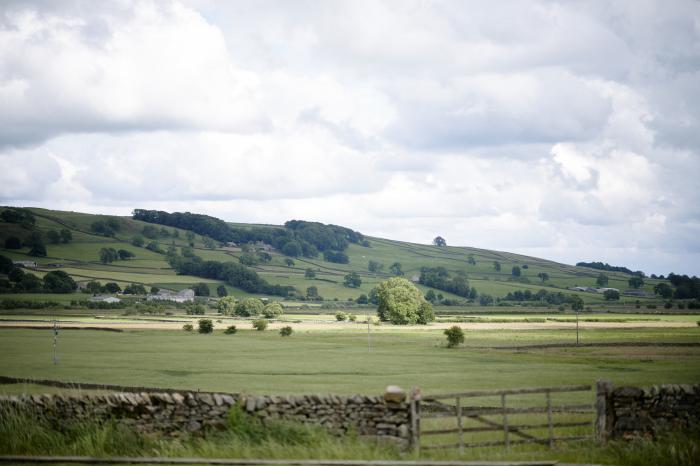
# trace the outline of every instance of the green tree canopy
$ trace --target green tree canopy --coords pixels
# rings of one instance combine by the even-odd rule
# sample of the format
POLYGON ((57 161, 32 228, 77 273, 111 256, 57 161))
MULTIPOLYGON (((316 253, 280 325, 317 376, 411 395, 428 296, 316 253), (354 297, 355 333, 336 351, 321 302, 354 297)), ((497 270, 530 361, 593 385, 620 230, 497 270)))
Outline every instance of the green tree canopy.
POLYGON ((403 278, 398 277, 394 277, 379 284, 377 288, 377 296, 379 303, 377 311, 379 318, 383 321, 389 321, 395 324, 426 324, 434 320, 434 315, 432 307, 424 298, 419 289, 414 286, 411 282, 403 278))
POLYGON ((281 304, 277 302, 271 302, 264 307, 262 313, 265 318, 271 319, 279 316, 283 314, 283 308, 281 304))
POLYGON ((356 272, 352 272, 344 276, 344 285, 347 287, 355 288, 359 288, 361 286, 362 282, 361 278, 356 272))
POLYGON ((596 279, 596 284, 601 287, 605 287, 609 284, 609 279, 607 275, 603 273, 599 273, 598 277, 596 279))
POLYGON ((77 289, 77 284, 65 271, 51 271, 44 275, 44 288, 51 293, 71 293, 77 289))
POLYGON ((235 311, 236 299, 232 296, 225 296, 220 299, 217 303, 217 308, 218 312, 224 315, 233 315, 235 311))
POLYGON ((265 306, 261 300, 257 298, 247 298, 242 300, 235 305, 234 311, 235 315, 243 317, 247 317, 259 315, 263 312, 265 306))
POLYGON ((446 240, 440 236, 436 236, 433 241, 433 245, 440 247, 442 247, 446 246, 446 240))
POLYGON ((642 277, 637 275, 631 277, 628 281, 629 286, 630 286, 635 289, 638 289, 644 285, 644 281, 642 277))

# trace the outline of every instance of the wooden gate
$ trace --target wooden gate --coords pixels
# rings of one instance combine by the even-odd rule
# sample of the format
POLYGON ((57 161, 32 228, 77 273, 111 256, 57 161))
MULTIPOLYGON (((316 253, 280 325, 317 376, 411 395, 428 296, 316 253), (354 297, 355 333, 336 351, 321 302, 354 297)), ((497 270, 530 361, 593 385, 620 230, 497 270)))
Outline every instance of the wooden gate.
POLYGON ((474 391, 436 395, 421 395, 415 388, 411 396, 413 444, 417 450, 456 448, 463 452, 465 448, 503 446, 508 449, 511 445, 526 444, 540 444, 553 446, 555 442, 593 439, 594 419, 593 393, 590 385, 575 386, 474 391))

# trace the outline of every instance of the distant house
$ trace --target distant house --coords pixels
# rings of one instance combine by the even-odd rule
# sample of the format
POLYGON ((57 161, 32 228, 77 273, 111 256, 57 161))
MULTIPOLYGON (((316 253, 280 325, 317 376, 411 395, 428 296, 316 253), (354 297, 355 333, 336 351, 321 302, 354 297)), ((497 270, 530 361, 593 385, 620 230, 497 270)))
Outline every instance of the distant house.
POLYGON ((38 264, 34 261, 22 260, 24 261, 13 261, 13 265, 17 267, 32 268, 36 268, 38 264))
POLYGON ((256 250, 262 250, 266 252, 271 252, 275 249, 272 246, 262 241, 257 241, 256 240, 255 245, 256 250))
POLYGON ((642 290, 628 290, 622 293, 626 296, 639 297, 652 297, 656 296, 652 293, 646 292, 642 290))
POLYGON ((420 279, 419 275, 414 275, 411 277, 411 281, 415 283, 419 283, 420 279))
POLYGON ((171 301, 180 303, 193 301, 195 296, 194 290, 190 289, 185 289, 175 293, 169 290, 159 290, 159 292, 155 294, 151 294, 147 296, 147 300, 151 301, 156 300, 171 301))
POLYGON ((607 291, 614 291, 619 293, 620 290, 615 288, 609 288, 605 287, 607 288, 598 288, 597 291, 599 293, 604 293, 607 291))
POLYGON ((591 292, 595 293, 599 292, 598 289, 590 287, 588 287, 577 286, 575 287, 569 288, 574 291, 585 292, 591 292))
POLYGON ((105 295, 97 295, 90 298, 91 303, 92 302, 97 302, 114 303, 118 303, 122 300, 116 297, 105 295))

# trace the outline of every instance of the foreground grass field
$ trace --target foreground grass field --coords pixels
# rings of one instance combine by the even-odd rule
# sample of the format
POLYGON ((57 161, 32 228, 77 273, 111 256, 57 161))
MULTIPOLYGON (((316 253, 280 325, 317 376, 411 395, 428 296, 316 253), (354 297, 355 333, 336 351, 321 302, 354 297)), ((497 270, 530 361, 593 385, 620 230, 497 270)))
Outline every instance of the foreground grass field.
POLYGON ((282 338, 274 331, 256 332, 241 324, 237 335, 224 335, 220 330, 211 335, 163 330, 129 330, 122 333, 84 330, 65 330, 60 333, 58 348, 60 364, 52 365, 53 333, 47 330, 0 329, 0 374, 19 377, 115 384, 257 393, 308 393, 318 392, 379 394, 389 383, 405 387, 418 386, 426 393, 473 389, 592 383, 601 378, 610 379, 616 384, 648 385, 658 383, 696 383, 700 381, 700 346, 646 346, 661 343, 700 343, 700 328, 584 329, 580 339, 587 343, 604 343, 609 346, 503 349, 497 349, 502 346, 562 343, 573 344, 575 334, 569 329, 511 330, 466 330, 466 347, 451 349, 444 348, 444 337, 440 330, 403 331, 396 329, 372 328, 369 352, 366 326, 346 326, 335 331, 298 331, 288 338, 282 338), (610 346, 620 342, 635 343, 640 346, 610 346))

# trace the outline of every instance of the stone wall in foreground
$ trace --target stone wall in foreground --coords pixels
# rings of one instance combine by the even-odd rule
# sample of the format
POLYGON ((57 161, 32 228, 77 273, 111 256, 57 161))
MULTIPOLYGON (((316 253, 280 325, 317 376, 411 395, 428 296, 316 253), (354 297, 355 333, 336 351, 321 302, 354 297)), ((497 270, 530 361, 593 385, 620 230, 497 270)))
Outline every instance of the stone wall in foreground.
POLYGON ((362 436, 371 436, 381 440, 407 444, 410 438, 410 408, 404 392, 393 387, 382 396, 301 395, 297 396, 249 396, 218 393, 177 392, 114 393, 102 395, 67 396, 59 395, 31 395, 0 397, 0 409, 15 408, 30 411, 49 422, 57 429, 65 428, 68 424, 91 419, 99 420, 114 419, 129 425, 142 432, 160 432, 170 435, 201 434, 208 429, 220 429, 226 426, 229 410, 237 404, 248 413, 264 420, 288 420, 321 426, 335 434, 342 434, 351 430, 362 436))
POLYGON ((686 384, 666 385, 653 386, 648 388, 626 387, 613 388, 610 383, 599 384, 599 397, 605 400, 604 417, 601 423, 601 411, 599 411, 599 422, 603 431, 603 439, 628 439, 636 436, 653 437, 665 431, 679 430, 684 431, 700 428, 700 384, 690 385, 686 384))

